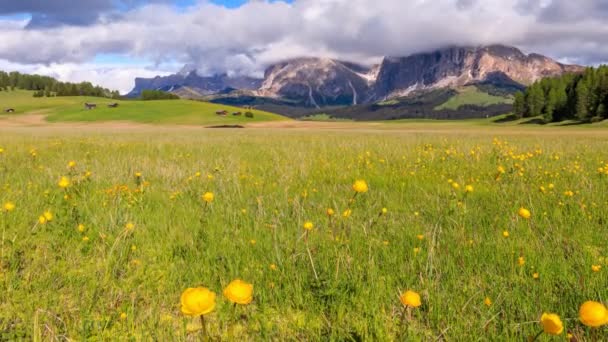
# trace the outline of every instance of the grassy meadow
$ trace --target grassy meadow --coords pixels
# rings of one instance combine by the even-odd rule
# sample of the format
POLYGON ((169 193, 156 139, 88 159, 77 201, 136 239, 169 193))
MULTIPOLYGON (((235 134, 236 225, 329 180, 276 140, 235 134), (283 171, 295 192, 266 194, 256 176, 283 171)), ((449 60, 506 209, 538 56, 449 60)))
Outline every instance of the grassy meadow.
POLYGON ((212 340, 461 341, 521 341, 542 331, 539 320, 543 312, 558 313, 566 329, 560 337, 540 336, 539 341, 565 340, 568 333, 579 341, 608 341, 608 328, 591 329, 578 322, 579 305, 588 300, 607 302, 608 243, 606 226, 608 217, 607 135, 601 131, 549 128, 539 133, 484 128, 438 132, 298 129, 197 130, 145 128, 116 132, 106 129, 50 129, 42 128, 0 129, 0 230, 0 340, 201 340, 204 334, 199 320, 180 313, 180 294, 189 287, 205 286, 217 294, 215 310, 205 316, 207 336, 212 340), (249 305, 232 305, 221 293, 237 277, 254 285, 253 300, 249 305), (407 289, 421 294, 421 307, 405 309, 398 296, 407 289), (357 180, 365 180, 370 191, 355 194, 352 185, 357 180), (531 211, 529 220, 517 215, 521 207, 531 211), (213 192, 213 201, 205 203, 201 195, 213 192))
POLYGON ((0 112, 7 108, 14 108, 16 111, 14 115, 25 114, 36 114, 45 115, 45 119, 50 122, 92 122, 127 121, 141 123, 165 124, 200 125, 235 125, 254 122, 262 122, 286 120, 283 116, 257 110, 250 110, 254 114, 254 118, 247 118, 243 115, 233 117, 232 112, 240 112, 244 114, 246 110, 240 108, 204 102, 186 100, 154 101, 119 101, 110 99, 89 97, 67 97, 33 98, 31 91, 16 90, 0 92, 0 112), (93 111, 84 109, 84 102, 96 103, 99 107, 93 111), (216 111, 228 110, 228 115, 224 117, 216 115, 216 111), (119 103, 119 108, 107 108, 109 103, 119 103))
POLYGON ((507 104, 513 103, 513 99, 501 96, 492 95, 482 91, 474 86, 467 86, 469 87, 464 87, 458 90, 458 94, 449 99, 448 101, 436 107, 437 110, 447 109, 451 109, 455 110, 465 105, 473 105, 486 106, 498 104, 509 103, 507 104))

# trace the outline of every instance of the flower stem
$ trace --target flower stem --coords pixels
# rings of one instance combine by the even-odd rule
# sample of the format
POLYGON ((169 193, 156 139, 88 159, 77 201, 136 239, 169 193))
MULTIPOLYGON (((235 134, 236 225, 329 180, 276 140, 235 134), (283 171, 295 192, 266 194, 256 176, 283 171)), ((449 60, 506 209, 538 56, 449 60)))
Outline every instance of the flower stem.
POLYGON ((543 333, 543 331, 541 331, 531 340, 529 341, 533 342, 536 341, 543 333))
POLYGON ((204 315, 201 315, 200 318, 202 327, 203 337, 203 341, 208 341, 208 336, 205 319, 204 320, 204 315))

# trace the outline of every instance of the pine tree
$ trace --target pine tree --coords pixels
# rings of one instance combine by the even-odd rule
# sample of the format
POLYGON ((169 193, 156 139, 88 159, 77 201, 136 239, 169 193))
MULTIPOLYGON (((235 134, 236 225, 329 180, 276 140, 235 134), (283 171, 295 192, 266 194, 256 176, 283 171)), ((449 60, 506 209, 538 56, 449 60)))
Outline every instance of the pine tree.
POLYGON ((583 78, 578 84, 576 88, 576 117, 580 120, 587 120, 589 117, 588 105, 589 103, 589 88, 583 78))
POLYGON ((515 93, 514 101, 514 105, 513 103, 514 109, 514 114, 519 118, 526 116, 526 108, 525 97, 524 93, 520 92, 515 93))

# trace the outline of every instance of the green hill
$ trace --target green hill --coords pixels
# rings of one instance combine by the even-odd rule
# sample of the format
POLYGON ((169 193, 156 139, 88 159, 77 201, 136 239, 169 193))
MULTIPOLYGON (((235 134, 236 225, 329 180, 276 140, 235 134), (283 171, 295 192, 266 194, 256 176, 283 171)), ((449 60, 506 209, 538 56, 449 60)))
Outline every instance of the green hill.
POLYGON ((129 121, 145 123, 173 124, 212 125, 233 125, 254 122, 288 120, 282 116, 264 111, 252 110, 253 118, 248 118, 243 115, 233 117, 232 112, 242 112, 243 114, 247 111, 242 108, 204 102, 187 100, 141 101, 132 100, 123 101, 94 97, 66 97, 34 98, 32 91, 15 90, 17 91, 0 91, 0 105, 1 115, 38 114, 47 115, 46 119, 51 122, 69 121, 78 122, 119 121, 129 121), (84 107, 85 102, 97 104, 97 109, 87 111, 84 107), (4 108, 15 108, 15 114, 4 114, 4 108), (215 113, 224 110, 228 112, 228 116, 220 116, 215 113), (118 103, 118 108, 108 108, 109 103, 118 103))
POLYGON ((437 110, 449 109, 456 110, 465 105, 489 106, 499 104, 513 104, 513 98, 511 97, 496 96, 482 91, 475 86, 468 86, 457 90, 457 94, 444 103, 434 108, 437 110))

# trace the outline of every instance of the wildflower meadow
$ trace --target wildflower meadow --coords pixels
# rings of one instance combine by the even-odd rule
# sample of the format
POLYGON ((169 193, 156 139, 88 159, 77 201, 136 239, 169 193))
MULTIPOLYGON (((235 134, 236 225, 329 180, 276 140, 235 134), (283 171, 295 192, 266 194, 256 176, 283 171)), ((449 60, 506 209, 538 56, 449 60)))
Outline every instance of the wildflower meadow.
POLYGON ((386 341, 608 341, 608 165, 608 140, 602 132, 564 128, 530 131, 479 129, 436 132, 397 130, 228 130, 137 128, 114 132, 105 129, 61 130, 28 128, 0 132, 0 340, 169 340, 386 341))

